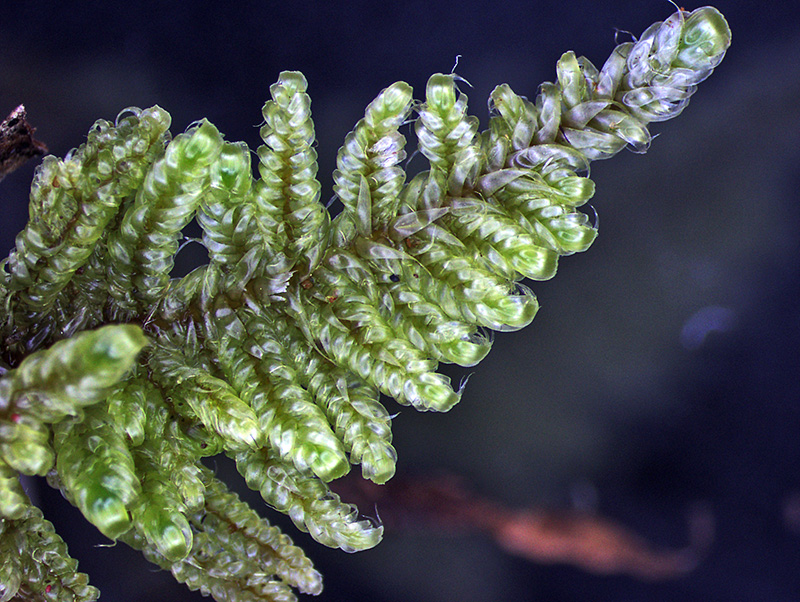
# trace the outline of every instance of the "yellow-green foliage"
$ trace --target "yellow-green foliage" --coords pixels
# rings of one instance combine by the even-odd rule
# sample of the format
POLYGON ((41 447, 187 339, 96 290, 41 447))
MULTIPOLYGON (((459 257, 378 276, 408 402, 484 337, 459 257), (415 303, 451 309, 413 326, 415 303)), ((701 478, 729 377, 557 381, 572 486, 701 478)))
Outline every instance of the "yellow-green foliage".
POLYGON ((552 278, 560 256, 586 250, 598 234, 580 208, 593 194, 594 184, 582 174, 591 160, 608 157, 627 146, 641 153, 651 141, 646 123, 676 116, 723 56, 731 38, 726 22, 714 8, 680 12, 648 29, 636 43, 619 44, 601 70, 568 52, 557 64, 557 82, 544 84, 533 102, 500 85, 491 94, 492 120, 482 133, 452 75, 434 74, 420 102, 406 83, 392 84, 372 102, 339 151, 333 189, 345 208, 333 220, 319 199, 314 129, 303 75, 283 72, 264 107, 256 179, 247 145, 229 142, 205 119, 172 140, 169 115, 159 107, 125 110, 114 123, 97 121, 84 144, 64 159, 45 157, 32 182, 30 219, 0 273, 0 599, 87 601, 98 597, 50 525, 24 495, 17 474, 44 475, 106 536, 129 543, 190 587, 223 601, 294 600, 293 588, 311 594, 321 591, 321 577, 290 540, 239 500, 199 460, 222 452, 233 458, 247 485, 321 543, 353 552, 377 545, 383 530, 329 490, 327 483, 360 464, 363 477, 382 484, 396 472, 389 413, 378 400, 381 393, 422 410, 447 411, 462 395, 437 369, 439 361, 474 366, 488 353, 492 340, 485 330, 510 331, 528 325, 538 309, 536 297, 520 280, 552 278), (195 218, 200 225, 210 262, 180 279, 170 277, 184 226, 195 218), (406 183, 404 125, 410 120, 429 169, 406 183))

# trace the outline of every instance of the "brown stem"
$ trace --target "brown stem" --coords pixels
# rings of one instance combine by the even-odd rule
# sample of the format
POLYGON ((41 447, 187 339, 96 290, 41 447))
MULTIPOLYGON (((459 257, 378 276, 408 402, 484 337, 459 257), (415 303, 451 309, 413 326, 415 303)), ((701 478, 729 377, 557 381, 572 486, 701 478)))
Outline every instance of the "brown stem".
POLYGON ((48 150, 44 144, 33 137, 35 130, 27 120, 26 111, 23 105, 19 105, 7 118, 0 123, 0 181, 7 175, 18 168, 30 158, 43 155, 48 150))

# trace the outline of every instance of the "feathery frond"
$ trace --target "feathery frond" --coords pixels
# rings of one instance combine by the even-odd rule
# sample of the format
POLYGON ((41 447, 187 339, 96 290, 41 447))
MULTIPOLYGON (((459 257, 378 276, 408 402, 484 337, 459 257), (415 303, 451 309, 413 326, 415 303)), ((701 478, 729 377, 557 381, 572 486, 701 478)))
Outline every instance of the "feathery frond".
POLYGON ((47 521, 25 496, 17 474, 44 475, 107 537, 128 543, 191 588, 225 602, 295 600, 294 591, 319 594, 322 580, 303 553, 201 465, 201 458, 225 452, 233 459, 246 484, 320 543, 352 552, 377 545, 383 528, 333 493, 327 484, 360 464, 362 476, 382 484, 396 472, 390 415, 379 399, 380 393, 421 410, 448 411, 462 395, 437 368, 441 361, 474 366, 490 351, 489 331, 514 331, 529 324, 538 310, 537 299, 523 281, 553 278, 560 257, 587 250, 598 233, 581 207, 595 190, 585 173, 591 161, 610 157, 625 147, 643 153, 652 141, 646 124, 679 115, 698 86, 721 61, 731 40, 726 21, 713 7, 688 12, 682 10, 649 28, 637 41, 619 45, 601 69, 568 51, 558 62, 555 82, 543 84, 533 102, 500 84, 491 94, 489 128, 482 133, 451 73, 431 76, 422 101, 414 101, 412 88, 401 81, 382 90, 344 141, 333 177, 335 193, 345 209, 333 220, 320 201, 315 138, 306 79, 298 72, 282 72, 264 108, 256 179, 246 144, 225 142, 221 133, 205 119, 171 139, 168 114, 161 108, 124 110, 115 124, 98 120, 84 144, 65 158, 46 157, 34 176, 29 222, 0 272, 0 599, 91 601, 98 596, 47 521), (210 262, 178 280, 170 275, 183 228, 195 218, 201 227, 210 262), (406 183, 404 125, 413 117, 418 149, 431 166, 406 183))

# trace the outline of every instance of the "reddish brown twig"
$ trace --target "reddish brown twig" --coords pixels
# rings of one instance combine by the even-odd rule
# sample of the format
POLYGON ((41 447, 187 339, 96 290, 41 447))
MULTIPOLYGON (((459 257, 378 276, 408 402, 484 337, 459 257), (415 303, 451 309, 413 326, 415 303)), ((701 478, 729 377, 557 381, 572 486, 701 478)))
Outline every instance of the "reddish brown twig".
POLYGON ((658 549, 623 526, 598 516, 567 511, 523 510, 506 513, 492 532, 497 543, 508 552, 542 563, 568 563, 591 572, 602 574, 626 574, 648 580, 674 578, 693 570, 702 558, 712 538, 713 528, 711 514, 697 510, 691 516, 691 542, 686 548, 675 550, 658 549))
POLYGON ((19 105, 4 121, 0 122, 0 180, 31 158, 42 155, 47 152, 47 148, 44 144, 33 137, 35 130, 27 120, 24 105, 19 105))
POLYGON ((602 574, 625 574, 648 580, 675 578, 692 570, 703 557, 713 538, 713 518, 709 512, 695 508, 690 517, 690 543, 686 548, 675 550, 659 549, 620 524, 589 513, 565 510, 527 509, 515 510, 481 497, 467 490, 457 477, 447 476, 439 478, 409 479, 395 478, 383 487, 362 480, 344 479, 333 484, 345 498, 355 501, 364 508, 374 505, 387 528, 404 529, 423 526, 438 528, 482 531, 490 535, 502 549, 535 562, 570 564, 591 572, 602 574))

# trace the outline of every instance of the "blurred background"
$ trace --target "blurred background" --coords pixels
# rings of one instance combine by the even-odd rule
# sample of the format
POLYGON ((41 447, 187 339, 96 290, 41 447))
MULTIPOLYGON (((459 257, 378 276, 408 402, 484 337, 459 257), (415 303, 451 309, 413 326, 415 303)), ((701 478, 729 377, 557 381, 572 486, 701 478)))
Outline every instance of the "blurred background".
MULTIPOLYGON (((699 501, 716 516, 716 538, 704 561, 690 575, 651 583, 624 576, 598 576, 564 565, 542 566, 504 553, 485 535, 427 528, 390 532, 376 549, 352 555, 321 547, 266 507, 256 493, 241 493, 304 548, 326 579, 321 601, 425 602, 464 601, 795 601, 800 599, 800 524, 796 507, 800 485, 800 202, 800 121, 800 17, 777 3, 718 1, 730 24, 734 42, 725 59, 678 119, 651 127, 658 136, 645 156, 624 152, 610 161, 592 163, 600 236, 587 253, 562 259, 556 279, 532 285, 542 307, 532 325, 518 333, 497 335, 490 356, 474 370, 461 402, 447 415, 420 414, 390 402, 401 475, 458 474, 480 495, 512 508, 592 506, 662 548, 685 546, 689 509, 699 501)), ((453 69, 470 82, 471 111, 486 124, 488 95, 499 82, 533 98, 541 81, 553 81, 558 57, 570 48, 600 67, 615 45, 615 29, 638 33, 675 10, 667 1, 640 1, 441 2, 412 0, 404 2, 5 2, 0 12, 0 112, 4 116, 23 102, 40 139, 59 157, 81 143, 95 118, 113 119, 124 107, 160 105, 173 115, 173 134, 205 116, 231 139, 257 146, 261 107, 281 69, 303 70, 313 102, 324 201, 331 197, 330 176, 338 147, 378 91, 397 80, 410 82, 421 99, 428 75, 453 69)), ((56 493, 37 480, 30 489, 106 600, 121 602, 201 600, 124 545, 112 546, 56 493)), ((0 255, 6 255, 27 217, 27 197, 35 160, 0 183, 0 255)), ((242 481, 219 459, 219 472, 241 492, 242 481)), ((469 371, 449 370, 456 382, 469 371)))

